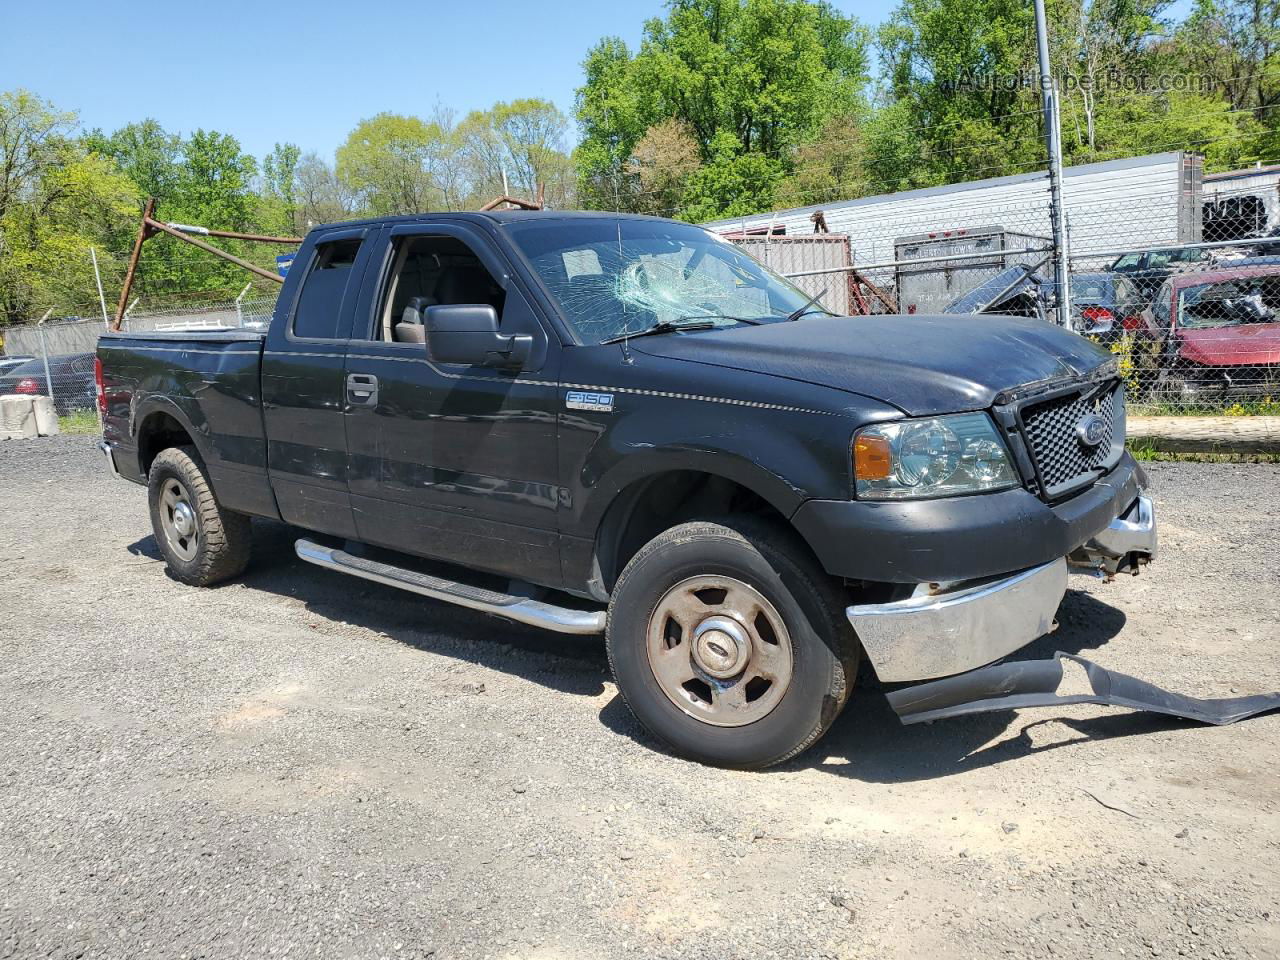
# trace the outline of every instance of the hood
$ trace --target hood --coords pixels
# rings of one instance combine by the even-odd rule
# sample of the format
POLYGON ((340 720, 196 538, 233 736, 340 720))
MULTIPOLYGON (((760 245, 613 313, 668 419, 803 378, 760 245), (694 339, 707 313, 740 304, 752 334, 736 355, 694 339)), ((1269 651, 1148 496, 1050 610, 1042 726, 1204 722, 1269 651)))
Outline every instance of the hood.
POLYGON ((1038 320, 990 315, 885 315, 850 317, 812 317, 796 321, 632 340, 631 349, 651 355, 737 369, 835 388, 890 403, 910 415, 929 415, 989 408, 998 392, 1032 383, 1082 376, 1110 359, 1110 354, 1076 334, 1038 320))
POLYGON ((1179 355, 1184 359, 1209 366, 1262 365, 1280 364, 1280 323, 1250 323, 1236 326, 1199 329, 1181 328, 1176 334, 1180 342, 1179 355))

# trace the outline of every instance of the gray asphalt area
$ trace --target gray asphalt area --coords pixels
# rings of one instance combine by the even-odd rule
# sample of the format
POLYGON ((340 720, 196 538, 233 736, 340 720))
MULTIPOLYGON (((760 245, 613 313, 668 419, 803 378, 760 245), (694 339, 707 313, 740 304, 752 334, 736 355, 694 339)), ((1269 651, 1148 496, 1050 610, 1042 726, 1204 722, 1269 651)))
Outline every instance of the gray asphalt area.
MULTIPOLYGON (((564 960, 645 957, 731 958, 1276 957, 1280 948, 1280 713, 1220 728, 1089 705, 997 713, 903 728, 866 670, 849 708, 821 744, 779 769, 755 774, 706 769, 669 756, 633 721, 609 678, 601 639, 554 636, 304 565, 292 556, 293 529, 255 523, 255 558, 245 576, 213 590, 184 587, 167 576, 150 531, 143 488, 109 479, 90 437, 0 443, 0 957, 411 957, 564 960)), ((1158 463, 1151 468, 1164 552, 1144 575, 1107 584, 1074 577, 1055 632, 1025 653, 1077 652, 1107 667, 1200 697, 1280 691, 1280 466, 1158 463)))

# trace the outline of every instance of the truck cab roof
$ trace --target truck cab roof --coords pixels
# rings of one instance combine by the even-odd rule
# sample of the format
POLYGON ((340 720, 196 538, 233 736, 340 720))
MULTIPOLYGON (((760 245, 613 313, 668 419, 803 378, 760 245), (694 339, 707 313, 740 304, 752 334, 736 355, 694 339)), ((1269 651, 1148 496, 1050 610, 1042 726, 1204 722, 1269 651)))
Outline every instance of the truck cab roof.
POLYGON ((494 210, 490 211, 445 211, 331 222, 314 226, 311 232, 331 229, 358 226, 370 226, 391 225, 443 219, 475 223, 484 222, 499 224, 531 220, 555 220, 578 219, 585 221, 618 220, 661 221, 666 218, 626 213, 567 210, 494 210))

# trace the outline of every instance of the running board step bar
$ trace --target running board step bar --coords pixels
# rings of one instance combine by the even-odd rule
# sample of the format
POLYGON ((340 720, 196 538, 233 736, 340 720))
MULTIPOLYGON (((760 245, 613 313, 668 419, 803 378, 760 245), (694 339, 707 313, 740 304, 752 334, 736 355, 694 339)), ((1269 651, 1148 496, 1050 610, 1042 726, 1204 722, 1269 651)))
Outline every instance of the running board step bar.
POLYGON ((306 539, 295 541, 295 551, 300 559, 325 568, 519 622, 562 633, 586 635, 603 633, 607 613, 561 607, 524 597, 484 589, 352 555, 342 550, 323 546, 306 539))

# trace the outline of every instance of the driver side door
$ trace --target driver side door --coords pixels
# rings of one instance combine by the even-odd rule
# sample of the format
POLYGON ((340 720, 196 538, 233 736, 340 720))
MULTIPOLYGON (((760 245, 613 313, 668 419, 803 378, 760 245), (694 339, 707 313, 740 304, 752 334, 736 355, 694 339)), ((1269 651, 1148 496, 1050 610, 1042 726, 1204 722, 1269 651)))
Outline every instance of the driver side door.
POLYGON ((560 345, 488 239, 467 224, 446 221, 385 227, 375 256, 382 266, 378 282, 370 285, 354 325, 346 362, 344 410, 349 457, 348 478, 359 539, 374 544, 553 586, 559 585, 557 414, 560 345), (529 334, 534 341, 529 360, 519 370, 431 361, 422 331, 413 329, 428 305, 489 302, 498 311, 502 334, 529 334))

